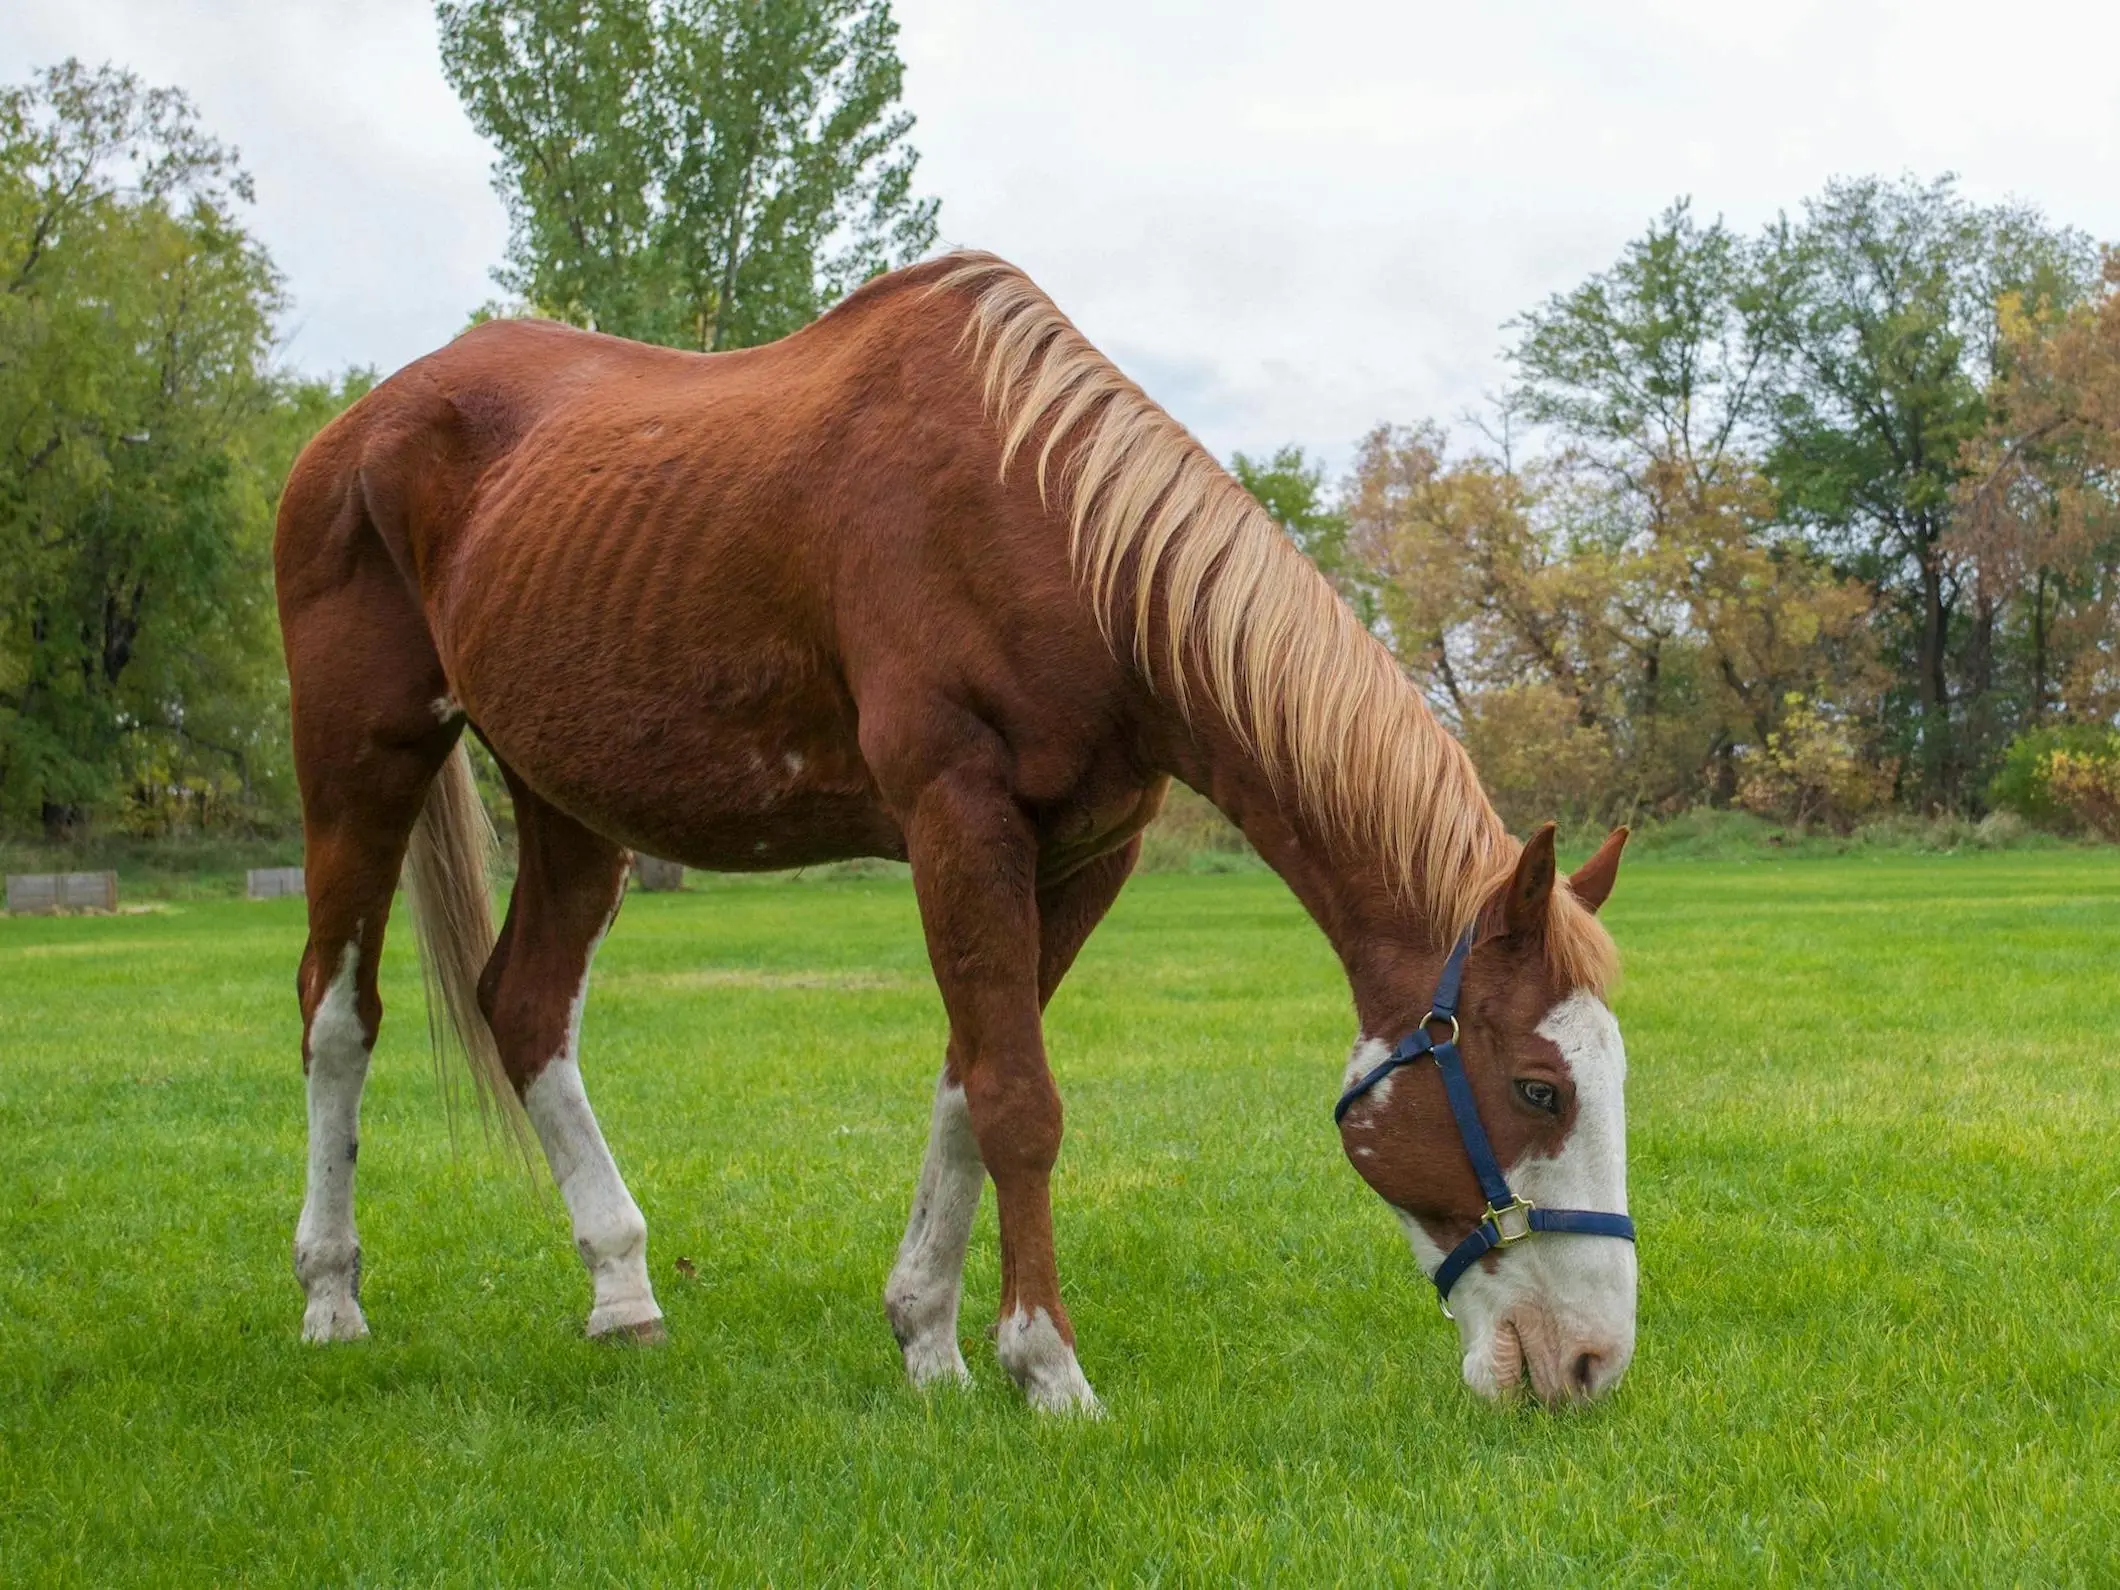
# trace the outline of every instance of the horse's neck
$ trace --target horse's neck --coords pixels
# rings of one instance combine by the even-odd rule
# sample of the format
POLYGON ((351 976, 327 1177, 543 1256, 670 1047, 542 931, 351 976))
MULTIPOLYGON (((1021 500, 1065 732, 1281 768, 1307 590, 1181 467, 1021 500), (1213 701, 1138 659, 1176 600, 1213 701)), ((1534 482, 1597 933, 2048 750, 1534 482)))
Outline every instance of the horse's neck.
POLYGON ((1434 926, 1394 889, 1383 861, 1361 857, 1346 842, 1332 840, 1284 799, 1285 781, 1276 782, 1245 747, 1225 733, 1183 734, 1172 772, 1205 796, 1242 831, 1257 853, 1287 884, 1337 951, 1347 974, 1364 1033, 1373 1033, 1416 1019, 1420 1011, 1401 1012, 1399 989, 1425 986, 1426 968, 1441 963, 1434 926))

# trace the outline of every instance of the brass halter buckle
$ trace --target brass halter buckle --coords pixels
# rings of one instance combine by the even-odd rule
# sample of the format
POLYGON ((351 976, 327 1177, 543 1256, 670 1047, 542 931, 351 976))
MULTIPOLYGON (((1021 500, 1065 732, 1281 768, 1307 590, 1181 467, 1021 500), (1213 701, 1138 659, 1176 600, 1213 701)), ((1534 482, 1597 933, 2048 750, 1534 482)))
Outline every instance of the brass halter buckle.
MULTIPOLYGON (((1490 1204, 1483 1211, 1482 1224, 1492 1224, 1497 1233, 1496 1249, 1508 1246, 1533 1234, 1530 1217, 1535 1206, 1532 1201, 1520 1196, 1513 1196, 1512 1201, 1499 1209, 1490 1204)), ((1454 1321, 1455 1317, 1444 1298, 1438 1298, 1444 1318, 1454 1321)))
POLYGON ((1497 1246, 1507 1246, 1532 1234, 1530 1215, 1535 1206, 1530 1200, 1517 1195, 1510 1203, 1498 1209, 1491 1205, 1486 1208, 1483 1220, 1493 1224, 1498 1234, 1497 1246))

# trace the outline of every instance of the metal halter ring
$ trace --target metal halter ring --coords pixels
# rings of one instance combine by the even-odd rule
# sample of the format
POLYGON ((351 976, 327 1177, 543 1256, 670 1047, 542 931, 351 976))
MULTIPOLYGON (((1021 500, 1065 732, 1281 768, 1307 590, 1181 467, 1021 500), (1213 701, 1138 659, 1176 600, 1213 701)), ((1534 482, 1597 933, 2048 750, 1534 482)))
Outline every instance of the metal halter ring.
POLYGON ((1432 1009, 1423 1019, 1418 1028, 1423 1032, 1438 1022, 1447 1021, 1450 1028, 1449 1038, 1442 1042, 1456 1045, 1460 1036, 1460 1024, 1455 1014, 1440 1016, 1432 1009))

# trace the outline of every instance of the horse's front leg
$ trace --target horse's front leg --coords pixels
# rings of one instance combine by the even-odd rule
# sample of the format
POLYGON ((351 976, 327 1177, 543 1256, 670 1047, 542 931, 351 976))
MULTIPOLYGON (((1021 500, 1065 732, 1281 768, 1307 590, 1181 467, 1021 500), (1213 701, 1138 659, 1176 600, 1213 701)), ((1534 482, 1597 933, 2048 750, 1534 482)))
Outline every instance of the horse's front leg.
MULTIPOLYGON (((1063 1133, 1061 1103, 1048 1068, 1042 1039, 1036 844, 1031 826, 1000 778, 982 770, 958 769, 932 780, 920 791, 906 831, 929 953, 951 1024, 950 1054, 937 1107, 938 1136, 955 1129, 943 1116, 960 1106, 986 1173, 996 1185, 1003 1275, 996 1350, 1001 1363, 1035 1406, 1048 1411, 1096 1410, 1097 1401, 1076 1360, 1072 1328, 1061 1302, 1053 1242, 1049 1181, 1063 1133)), ((965 1170, 959 1157, 943 1179, 955 1190, 947 1232, 938 1225, 928 1256, 946 1263, 952 1248, 961 1268, 960 1228, 978 1193, 963 1199, 965 1170)), ((907 1323, 931 1327, 923 1342, 931 1377, 962 1361, 932 1344, 932 1327, 908 1316, 907 1323)), ((909 1347, 908 1366, 918 1379, 923 1368, 909 1347)), ((918 1254, 923 1243, 909 1228, 908 1247, 918 1254)))
MULTIPOLYGON (((914 1385, 969 1381, 956 1335, 966 1249, 986 1176, 962 1081, 966 1064, 954 1047, 936 1087, 927 1147, 904 1238, 885 1291, 885 1306, 914 1385)), ((1138 856, 1141 841, 1137 838, 1037 889, 1040 1006, 1049 1001, 1088 936, 1112 904, 1138 856)))

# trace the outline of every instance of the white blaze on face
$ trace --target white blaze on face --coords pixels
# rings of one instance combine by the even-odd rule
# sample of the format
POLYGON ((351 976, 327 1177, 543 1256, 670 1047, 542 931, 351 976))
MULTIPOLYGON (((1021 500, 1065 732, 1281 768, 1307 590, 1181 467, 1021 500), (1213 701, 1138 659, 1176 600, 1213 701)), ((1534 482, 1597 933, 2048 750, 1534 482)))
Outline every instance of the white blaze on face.
MULTIPOLYGON (((1617 1382, 1633 1355, 1637 1272, 1634 1244, 1607 1236, 1537 1233, 1505 1248, 1491 1262, 1472 1265, 1451 1289, 1450 1308, 1459 1327, 1467 1385, 1489 1396, 1502 1395, 1527 1373, 1537 1394, 1550 1401, 1598 1394, 1617 1382)), ((1503 1169, 1512 1191, 1538 1206, 1624 1214, 1628 1211, 1625 1173, 1624 1048, 1616 1022, 1601 999, 1579 991, 1551 1009, 1536 1031, 1559 1049, 1575 1088, 1575 1122, 1556 1155, 1530 1151, 1503 1169)), ((1432 1276, 1446 1255, 1412 1217, 1399 1216, 1424 1272, 1432 1276)))

